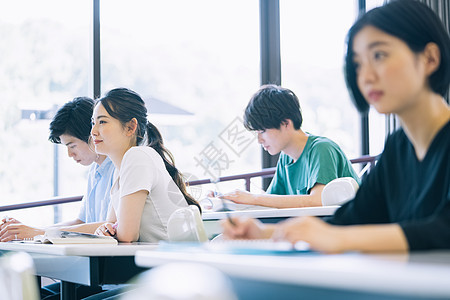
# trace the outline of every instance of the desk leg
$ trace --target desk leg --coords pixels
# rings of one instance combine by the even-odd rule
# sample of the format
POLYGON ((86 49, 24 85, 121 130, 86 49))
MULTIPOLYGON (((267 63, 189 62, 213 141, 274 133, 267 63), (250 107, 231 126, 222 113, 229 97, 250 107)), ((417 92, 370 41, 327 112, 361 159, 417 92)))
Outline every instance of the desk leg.
POLYGON ((75 288, 76 284, 74 283, 69 282, 61 281, 61 300, 76 300, 76 290, 75 288))
POLYGON ((36 276, 37 285, 39 290, 42 288, 42 283, 41 276, 36 276))

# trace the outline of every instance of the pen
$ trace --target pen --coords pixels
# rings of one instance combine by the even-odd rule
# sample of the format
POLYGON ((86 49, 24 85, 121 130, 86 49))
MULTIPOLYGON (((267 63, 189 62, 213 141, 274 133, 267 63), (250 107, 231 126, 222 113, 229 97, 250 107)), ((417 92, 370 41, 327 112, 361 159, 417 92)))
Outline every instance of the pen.
POLYGON ((233 226, 235 226, 236 225, 232 219, 229 213, 226 213, 227 218, 229 223, 233 226))
POLYGON ((225 212, 228 222, 230 222, 231 225, 235 226, 235 224, 231 217, 229 213, 230 209, 228 209, 223 198, 219 197, 217 198, 221 199, 223 207, 223 211, 225 212))
MULTIPOLYGON (((116 235, 115 233, 114 235, 112 234, 111 233, 106 227, 106 233, 107 231, 109 235, 113 237, 117 236, 116 235)), ((113 228, 115 231, 118 225, 117 221, 113 226, 113 228)))

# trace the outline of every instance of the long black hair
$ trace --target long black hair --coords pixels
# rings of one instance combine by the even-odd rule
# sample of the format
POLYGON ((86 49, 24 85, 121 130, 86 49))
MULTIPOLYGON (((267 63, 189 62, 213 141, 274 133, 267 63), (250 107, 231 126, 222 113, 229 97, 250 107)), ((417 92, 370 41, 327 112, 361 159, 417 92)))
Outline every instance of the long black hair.
POLYGON ((372 26, 388 34, 398 38, 405 42, 414 53, 419 53, 423 51, 428 43, 433 42, 439 47, 441 58, 440 66, 429 78, 430 89, 444 97, 448 92, 450 81, 450 38, 438 16, 426 5, 414 0, 396 0, 385 5, 371 10, 362 16, 350 29, 347 38, 347 52, 345 62, 345 74, 347 86, 350 91, 354 104, 360 112, 368 112, 369 106, 358 87, 356 71, 353 59, 354 54, 352 48, 355 35, 366 26, 372 26))
POLYGON ((201 212, 201 208, 197 201, 187 192, 185 183, 182 175, 175 166, 173 156, 170 152, 164 145, 162 136, 157 127, 147 120, 147 109, 143 100, 139 94, 127 88, 116 88, 106 93, 105 96, 97 100, 97 103, 101 103, 110 116, 118 120, 124 125, 135 117, 137 121, 136 140, 136 145, 142 145, 145 141, 147 146, 152 147, 161 157, 169 174, 183 195, 189 205, 196 205, 201 212))

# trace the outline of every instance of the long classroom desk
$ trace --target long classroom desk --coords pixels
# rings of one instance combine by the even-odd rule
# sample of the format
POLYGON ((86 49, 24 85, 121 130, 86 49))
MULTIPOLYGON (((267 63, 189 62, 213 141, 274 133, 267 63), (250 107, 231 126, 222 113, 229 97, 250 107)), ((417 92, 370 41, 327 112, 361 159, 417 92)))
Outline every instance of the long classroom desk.
POLYGON ((311 216, 324 217, 333 215, 340 206, 324 206, 320 207, 289 208, 279 209, 274 208, 257 210, 257 209, 240 210, 225 212, 209 212, 207 211, 202 214, 202 218, 204 222, 205 229, 208 237, 211 238, 218 234, 222 231, 220 224, 220 220, 225 219, 228 213, 232 217, 241 217, 256 218, 265 223, 275 223, 291 217, 306 216, 311 216))
POLYGON ((75 284, 91 285, 116 284, 126 283, 131 278, 144 270, 144 269, 135 265, 134 258, 135 253, 139 250, 144 250, 148 251, 156 248, 158 244, 140 243, 112 245, 88 244, 67 244, 61 245, 6 242, 8 243, 0 243, 0 252, 15 251, 24 251, 31 255, 33 259, 35 267, 36 275, 61 280, 61 299, 75 299, 75 284))
POLYGON ((254 299, 356 299, 375 300, 373 299, 405 299, 450 299, 450 251, 444 252, 426 252, 407 254, 388 254, 378 255, 372 254, 350 253, 330 255, 313 252, 286 256, 270 255, 239 255, 215 253, 193 253, 154 251, 137 251, 136 256, 136 265, 144 267, 154 267, 168 263, 179 262, 199 263, 215 267, 230 277, 239 300, 254 299))

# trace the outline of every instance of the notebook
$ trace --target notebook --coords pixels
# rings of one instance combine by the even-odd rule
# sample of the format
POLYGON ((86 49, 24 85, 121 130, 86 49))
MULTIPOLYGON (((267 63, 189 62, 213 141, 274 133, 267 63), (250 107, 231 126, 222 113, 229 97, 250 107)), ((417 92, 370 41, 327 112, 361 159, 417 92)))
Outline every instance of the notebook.
POLYGON ((101 236, 93 234, 65 231, 52 231, 51 233, 47 233, 43 235, 38 235, 30 242, 34 243, 51 244, 112 244, 117 245, 118 241, 114 238, 110 236, 101 236))
POLYGON ((263 210, 272 209, 274 208, 268 207, 255 205, 239 204, 227 199, 221 199, 217 197, 211 198, 212 197, 207 197, 199 201, 202 207, 203 211, 217 212, 226 211, 231 211, 254 210, 263 210))

